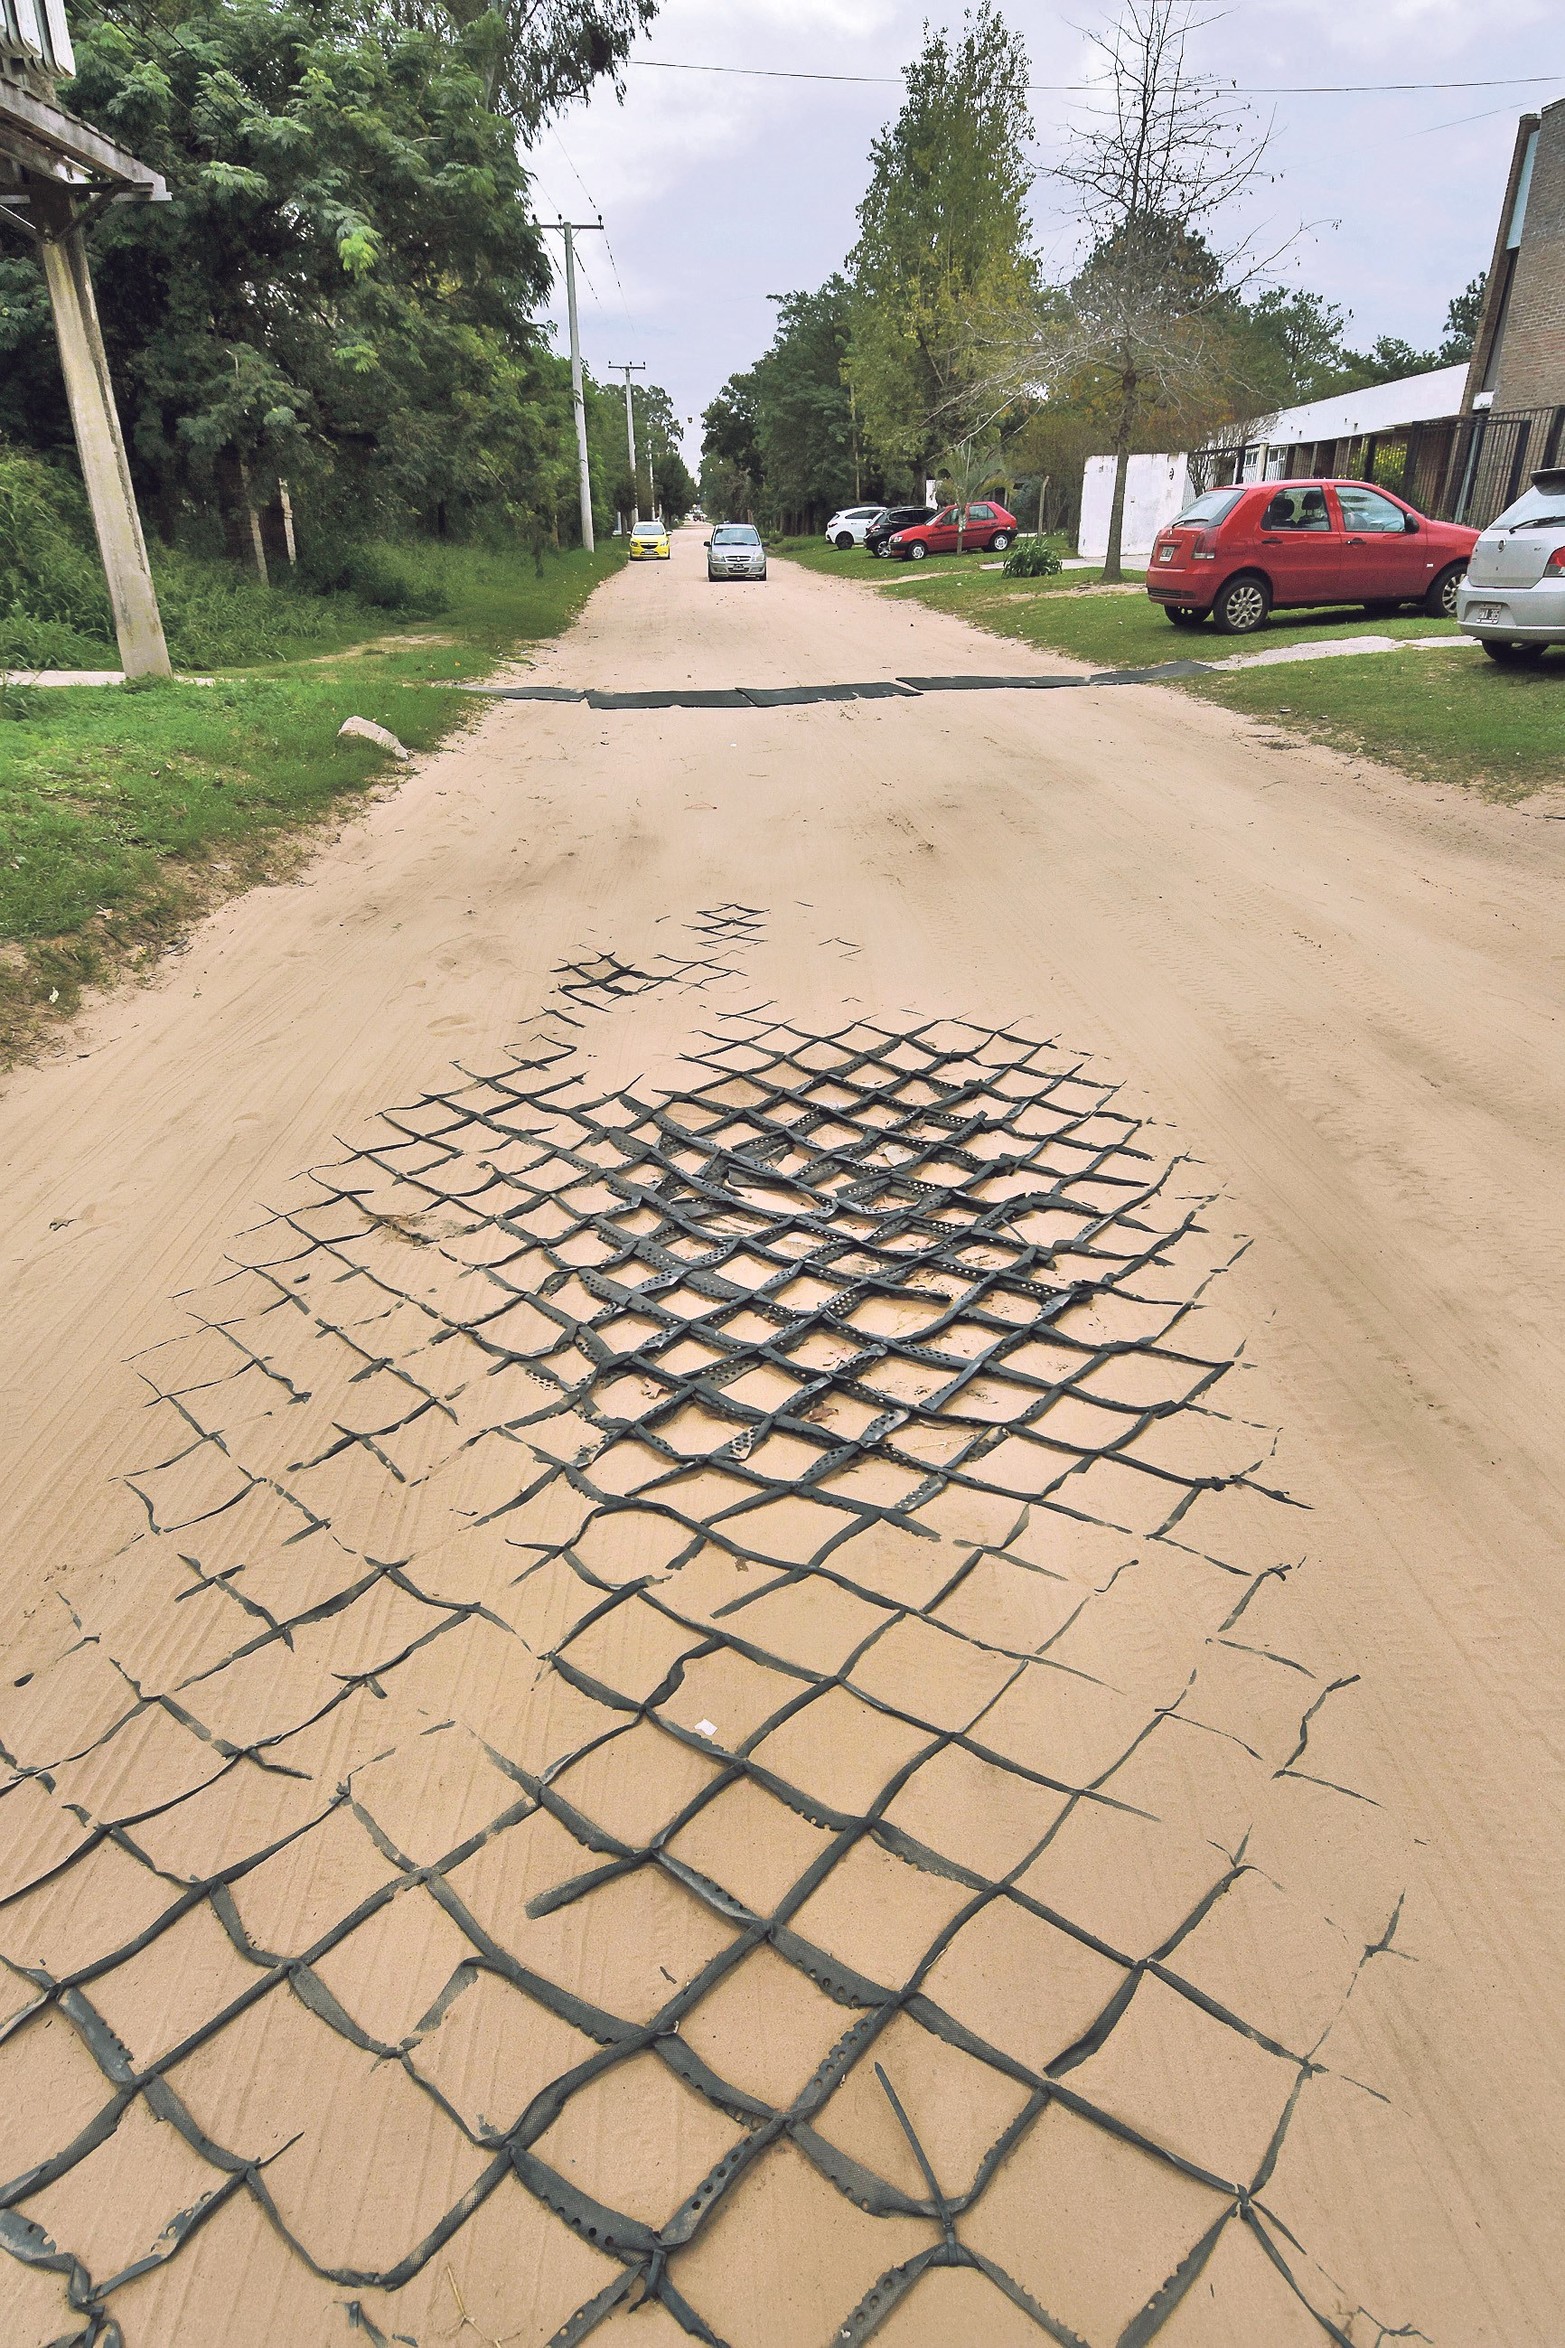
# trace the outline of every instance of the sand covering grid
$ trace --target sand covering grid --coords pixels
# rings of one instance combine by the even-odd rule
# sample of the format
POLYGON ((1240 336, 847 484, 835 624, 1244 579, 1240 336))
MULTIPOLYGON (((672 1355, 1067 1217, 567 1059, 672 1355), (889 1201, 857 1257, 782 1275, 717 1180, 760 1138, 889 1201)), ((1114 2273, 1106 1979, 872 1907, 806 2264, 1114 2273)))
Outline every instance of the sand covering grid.
POLYGON ((1317 1771, 1310 1742, 1342 1688, 1276 1647, 1275 1612, 1305 1519, 1268 1486, 1272 1438, 1219 1399, 1236 1366, 1216 1312, 1203 1186, 1092 1070, 1058 1047, 953 1021, 807 1031, 765 1007, 705 1013, 675 1088, 595 1094, 579 1032, 666 985, 722 995, 763 919, 728 905, 646 967, 596 952, 563 970, 551 1014, 504 1060, 390 1114, 188 1305, 194 1329, 141 1359, 153 1398, 126 1481, 145 1529, 58 1584, 57 1625, 0 1703, 7 1766, 0 2106, 11 2114, 0 2236, 40 2341, 348 2338, 572 2343, 624 2320, 647 2342, 1198 2341, 1197 2307, 1233 2303, 1269 2342, 1389 2338, 1290 2225, 1286 2161, 1315 2096, 1344 2092, 1326 2042, 1368 1966, 1395 1954, 1395 1881, 1377 1918, 1331 1913, 1290 1881, 1301 1841, 1340 1838, 1382 1814, 1317 1771), (830 2322, 803 2329, 790 2272, 830 2301, 830 2322))

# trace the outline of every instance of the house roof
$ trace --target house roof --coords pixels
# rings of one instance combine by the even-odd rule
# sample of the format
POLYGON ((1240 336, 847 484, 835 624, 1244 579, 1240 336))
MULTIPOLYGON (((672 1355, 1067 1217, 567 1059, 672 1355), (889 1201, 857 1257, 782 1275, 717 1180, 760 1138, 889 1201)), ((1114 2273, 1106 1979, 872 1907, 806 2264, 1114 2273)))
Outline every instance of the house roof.
MULTIPOLYGON (((1290 408, 1268 417, 1256 418, 1242 428, 1244 444, 1283 447, 1391 431, 1418 423, 1455 416, 1461 407, 1468 369, 1467 362, 1290 408)), ((1234 427, 1223 436, 1227 445, 1233 445, 1241 428, 1234 427)))

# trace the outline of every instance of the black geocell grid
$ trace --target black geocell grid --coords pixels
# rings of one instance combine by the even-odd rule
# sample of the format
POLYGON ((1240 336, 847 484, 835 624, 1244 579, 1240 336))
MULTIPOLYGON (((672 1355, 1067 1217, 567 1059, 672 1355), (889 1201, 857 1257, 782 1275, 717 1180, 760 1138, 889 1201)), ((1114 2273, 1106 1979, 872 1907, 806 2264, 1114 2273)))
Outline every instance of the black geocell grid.
MULTIPOLYGON (((1325 2042, 1288 2047, 1181 1976, 1180 1949, 1249 1871, 1240 1839, 1152 1950, 1121 1949, 1030 1893, 1020 1878, 1083 1806, 1144 1819, 1114 1780, 1157 1740, 1219 1733, 1182 1714, 1206 1651, 1227 1643, 1274 1566, 1226 1566, 1231 1603, 1193 1621, 1185 1690, 1126 1719, 1090 1772, 1037 1767, 1000 1708, 1020 1687, 1099 1684, 1048 1652, 1140 1557, 1220 1563, 1180 1530, 1194 1502, 1229 1489, 1261 1494, 1270 1438, 1215 1407, 1231 1358, 1183 1335, 1210 1271, 1170 1277, 1202 1230, 1200 1207, 1111 1088, 1057 1047, 952 1021, 810 1032, 763 1008, 721 1016, 691 1043, 689 1082, 666 1096, 598 1096, 562 1032, 655 986, 711 986, 761 932, 756 909, 728 905, 700 917, 690 949, 643 968, 597 953, 561 972, 557 1009, 530 1047, 382 1118, 371 1142, 312 1178, 317 1200, 262 1227, 245 1265, 193 1306, 199 1334, 157 1349, 141 1366, 179 1438, 130 1480, 189 1597, 233 1606, 233 1648, 157 1695, 84 1615, 51 1673, 107 1664, 124 1681, 124 1709, 80 1752, 36 1751, 11 1689, 0 1717, 13 1793, 46 1791, 80 1822, 78 1847, 0 1905, 0 1950, 35 1993, 0 2031, 0 2098, 8 2047, 60 2016, 103 2074, 99 2112, 0 2194, 0 2242, 14 2259, 64 2275, 82 2343, 118 2343, 115 2295, 160 2262, 200 2257, 203 2227, 234 2194, 251 2195, 369 2338, 405 2337, 351 2295, 399 2288, 460 2245, 461 2230, 508 2176, 617 2269, 552 2335, 562 2348, 651 2294, 694 2339, 724 2339, 681 2274, 780 2143, 870 2218, 920 2217, 934 2236, 911 2260, 892 2257, 831 2336, 848 2348, 871 2338, 934 2269, 974 2267, 1049 2340, 1079 2335, 983 2246, 982 2200, 1053 2112, 1206 2194, 1205 2215, 1114 2335, 1123 2348, 1155 2339, 1233 2226, 1245 2229, 1325 2338, 1355 2346, 1265 2191, 1325 2042), (262 2155, 208 2133, 182 2090, 181 2067, 266 1998, 295 1999, 314 2026, 402 2073, 474 2150, 477 2174, 434 2226, 379 2272, 317 2256, 308 2211, 280 2207, 262 2155), (308 1734, 347 1703, 427 1690, 440 1734, 443 1638, 509 1640, 543 1717, 552 1685, 570 1733, 524 1759, 467 1719, 510 1805, 433 1862, 417 1863, 377 1816, 376 1761, 332 1787, 310 1781, 308 1734), (649 2016, 625 2016, 529 1965, 473 1912, 456 1877, 478 1853, 548 1817, 581 1858, 527 1904, 535 1920, 655 1874, 724 1938, 649 2016), (1076 2085, 1151 1981, 1276 2063, 1275 2126, 1254 2174, 1225 2178, 1131 2124, 1076 2085), (660 2226, 595 2200, 551 2162, 545 2138, 575 2098, 647 2054, 738 2132, 660 2226), (989 2041, 926 1985, 965 1927, 1005 1902, 1109 1969, 1102 2005, 1039 2065, 989 2041), (29 2210, 114 2133, 139 2098, 211 2167, 213 2184, 132 2267, 96 2277, 29 2210), (509 1545, 504 1581, 513 1614, 569 1576, 576 1614, 541 1658, 492 1597, 454 1599, 444 1558, 363 1538, 330 1500, 346 1469, 370 1469, 396 1500, 476 1455, 503 1463, 460 1538, 509 1545), (722 1983, 763 1944, 844 2010, 842 2035, 786 2110, 725 2078, 681 2036, 722 1983), (596 2045, 504 2125, 474 2124, 432 2077, 442 2024, 491 1975, 596 2045), (1118 1566, 1037 1650, 988 1641, 951 1619, 964 1583, 983 1565, 1045 1575, 1049 1534, 1121 1523, 1096 1490, 1105 1468, 1146 1495, 1118 1566), (471 1949, 414 2029, 395 2043, 362 2030, 318 1970, 354 1931, 422 1886, 471 1949), (254 1981, 140 2068, 104 2018, 113 1976, 205 1906, 254 1981), (877 1981, 809 1937, 799 1913, 857 1850, 949 1887, 950 1915, 900 1980, 877 1981), (930 1761, 956 1752, 1059 1806, 1011 1869, 992 1877, 887 1815, 930 1761), (244 1926, 248 1878, 276 1854, 351 1817, 391 1872, 298 1953, 260 1946, 244 1926), (28 1913, 106 1844, 169 1882, 169 1904, 122 1945, 70 1972, 23 1962, 28 1913), (770 1912, 754 1910, 679 1854, 678 1837, 740 1781, 830 1839, 770 1912), (225 1677, 396 1592, 398 1631, 260 1734, 224 1733, 225 1677), (159 1825, 216 1780, 257 1767, 303 1779, 299 1822, 197 1878, 156 1863, 159 1825), (950 2050, 1010 2087, 1016 2109, 966 2181, 943 2177, 904 2108, 916 2046, 950 2050), (905 1747, 871 1801, 839 1806, 767 1755, 770 1738, 830 1702, 862 1707, 905 1747), (618 1834, 567 1781, 582 1756, 651 1734, 711 1772, 647 1840, 618 1834), (72 1798, 72 1772, 160 1710, 196 1781, 166 1798, 95 1808, 72 1798), (763 1599, 797 1582, 872 1610, 875 1619, 834 1670, 769 1645, 763 1599), (939 1638, 995 1683, 968 1716, 923 1717, 904 1673, 876 1682, 875 1652, 896 1635, 939 1638), (832 2098, 855 2073, 872 2074, 911 2144, 925 2190, 909 2193, 832 2140, 832 2098), (728 1749, 675 1714, 685 1678, 716 1657, 764 1696, 728 1749), (1173 1420, 1232 1441, 1234 1465, 1202 1475, 1145 1455, 1173 1420), (899 1560, 943 1512, 953 1568, 931 1595, 898 1594, 899 1560), (276 1562, 332 1544, 338 1570, 307 1608, 278 1608, 276 1562), (1073 1396, 1109 1422, 1096 1443, 1051 1434, 1050 1414, 1073 1396), (615 1547, 656 1532, 659 1563, 618 1580, 615 1547), (271 1394, 311 1432, 297 1452, 254 1398, 271 1394), (1155 1402, 1116 1400, 1112 1370, 1134 1359, 1155 1402), (615 1658, 655 1657, 632 1684, 616 1683, 615 1658)), ((1310 1724, 1336 1687, 1275 1656, 1299 1681, 1298 1738, 1267 1774, 1303 1774, 1310 1724)), ((1393 1901, 1382 1934, 1350 1954, 1336 2011, 1396 1930, 1393 1901)))
POLYGON ((1214 664, 1186 658, 1144 667, 1091 673, 963 674, 779 687, 675 688, 614 690, 538 685, 465 685, 460 689, 487 697, 513 701, 584 705, 596 712, 771 709, 856 700, 917 699, 925 695, 945 692, 1070 690, 1168 681, 1211 672, 1214 664))

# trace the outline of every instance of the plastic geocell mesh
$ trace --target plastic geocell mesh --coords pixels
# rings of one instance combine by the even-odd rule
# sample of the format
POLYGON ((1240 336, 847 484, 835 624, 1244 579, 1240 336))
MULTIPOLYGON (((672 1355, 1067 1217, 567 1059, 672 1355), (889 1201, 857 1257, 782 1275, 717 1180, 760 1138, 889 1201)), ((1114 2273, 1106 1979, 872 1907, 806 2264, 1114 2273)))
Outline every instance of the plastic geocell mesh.
MULTIPOLYGON (((1341 2343, 1335 2300, 1266 2195, 1326 2027, 1259 2020, 1201 1969, 1213 1922, 1255 1885, 1246 1804, 1314 1786, 1305 1747, 1337 1685, 1248 1631, 1247 1612, 1298 1548, 1297 1513, 1268 1489, 1269 1434, 1224 1407, 1233 1351, 1208 1337, 1204 1188, 1078 1056, 1007 1029, 855 1017, 825 1033, 772 1012, 709 1013, 675 1088, 599 1091, 571 1032, 664 986, 720 990, 765 927, 754 907, 698 915, 682 950, 643 964, 596 952, 567 967, 540 1039, 397 1110, 239 1250, 233 1272, 188 1302, 192 1332, 141 1359, 153 1402, 135 1492, 146 1532, 65 1580, 57 1651, 0 1703, 14 1859, 0 1942, 17 1993, 0 2034, 0 2100, 20 2115, 33 2077, 56 2083, 27 2113, 29 2160, 0 2196, 0 2248, 63 2283, 83 2341, 115 2342, 162 2269, 223 2272, 234 2308, 287 2282, 221 2266, 245 2210, 337 2316, 375 2340, 473 2336, 474 2247, 496 2211, 536 2338, 575 2343, 650 2295, 688 2336, 799 2345, 785 2299, 759 2304, 763 2264, 825 2277, 844 2348, 869 2339, 916 2293, 929 2339, 956 2284, 1059 2343, 1079 2339, 1076 2291, 1096 2291, 1124 2348, 1153 2339, 1241 2236, 1289 2308, 1341 2343), (73 2247, 74 2179, 145 2177, 152 2215, 139 2255, 97 2271, 73 2247), (1151 2027, 1251 2113, 1241 2151, 1142 2049, 1151 2027), (1157 1787, 1217 1768, 1227 1789, 1200 1835, 1162 1824, 1157 1787), (177 2189, 137 2149, 149 2115, 180 2153, 177 2189), (1115 1923, 1103 1883, 1138 1886, 1156 1921, 1115 1923), (769 2018, 805 2051, 786 2081, 768 2071, 769 2018)), ((1396 1927, 1390 1898, 1378 1932, 1335 1936, 1328 2020, 1396 1927)))

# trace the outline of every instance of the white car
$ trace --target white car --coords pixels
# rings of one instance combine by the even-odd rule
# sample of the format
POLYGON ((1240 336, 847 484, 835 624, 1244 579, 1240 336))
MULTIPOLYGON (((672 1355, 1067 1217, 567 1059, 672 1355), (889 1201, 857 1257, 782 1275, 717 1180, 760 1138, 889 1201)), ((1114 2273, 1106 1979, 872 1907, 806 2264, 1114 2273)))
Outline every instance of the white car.
POLYGON ((868 529, 886 509, 881 505, 860 505, 834 513, 826 526, 825 535, 827 541, 841 551, 863 546, 868 529))
POLYGON ((1539 661, 1549 644, 1565 644, 1565 469, 1535 472, 1530 488, 1480 534, 1457 591, 1456 618, 1461 629, 1479 640, 1488 656, 1504 664, 1539 661))

